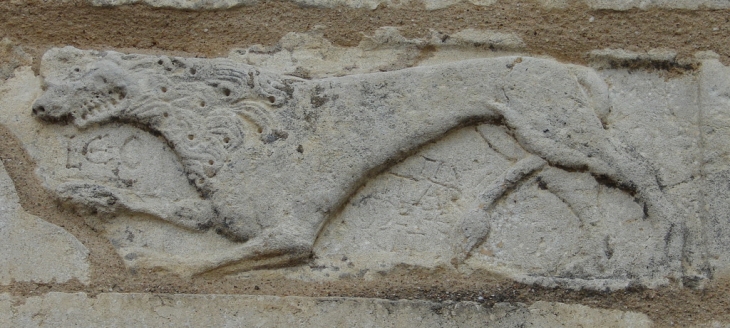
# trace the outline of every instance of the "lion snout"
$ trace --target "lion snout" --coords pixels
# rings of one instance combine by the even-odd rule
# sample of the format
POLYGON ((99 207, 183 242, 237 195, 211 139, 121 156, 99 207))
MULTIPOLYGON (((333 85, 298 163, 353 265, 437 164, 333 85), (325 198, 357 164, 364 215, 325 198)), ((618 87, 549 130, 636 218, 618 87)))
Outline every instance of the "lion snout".
POLYGON ((70 113, 65 110, 61 103, 53 100, 45 94, 37 99, 32 106, 32 115, 36 118, 44 121, 51 122, 63 122, 67 121, 70 117, 70 113))

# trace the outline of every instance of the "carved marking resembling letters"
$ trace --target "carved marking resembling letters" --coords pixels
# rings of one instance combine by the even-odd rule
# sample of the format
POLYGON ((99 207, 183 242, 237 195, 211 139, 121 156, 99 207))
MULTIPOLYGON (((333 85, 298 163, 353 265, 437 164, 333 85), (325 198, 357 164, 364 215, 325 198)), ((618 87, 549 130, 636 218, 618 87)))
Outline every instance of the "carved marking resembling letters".
MULTIPOLYGON (((602 122, 610 106, 605 83, 588 69, 541 59, 508 57, 408 69, 396 72, 312 80, 277 75, 223 59, 186 59, 105 52, 96 54, 90 64, 55 81, 33 106, 33 115, 49 122, 73 122, 80 130, 111 122, 130 123, 164 139, 178 156, 191 183, 196 187, 205 201, 177 201, 161 199, 140 204, 128 191, 84 183, 64 186, 59 192, 68 198, 106 212, 135 211, 154 214, 170 222, 193 229, 212 229, 240 243, 239 249, 227 251, 198 263, 194 270, 200 272, 233 263, 244 269, 282 265, 306 259, 321 228, 367 178, 412 154, 416 150, 455 128, 487 122, 504 133, 486 127, 480 131, 487 143, 515 164, 489 185, 465 215, 462 225, 464 239, 461 245, 463 259, 488 237, 490 212, 496 202, 517 185, 546 167, 585 172, 631 193, 645 205, 649 218, 661 218, 670 243, 683 243, 682 225, 674 205, 665 198, 652 167, 644 158, 609 137, 602 122)), ((655 264, 679 268, 682 256, 676 247, 667 247, 666 262, 655 264)), ((139 141, 131 137, 120 150, 124 164, 132 168, 139 164, 126 156, 139 141)), ((94 140, 89 146, 92 161, 110 160, 95 147, 103 140, 94 140)), ((452 189, 442 178, 456 173, 443 166, 432 181, 452 189)))
POLYGON ((87 160, 93 163, 102 164, 106 163, 115 158, 118 157, 118 150, 112 146, 105 140, 109 136, 99 136, 91 141, 85 146, 83 151, 87 160))
POLYGON ((130 169, 134 169, 138 167, 139 163, 139 159, 133 155, 136 149, 139 149, 140 142, 138 137, 133 135, 127 138, 124 142, 120 151, 122 163, 130 169))

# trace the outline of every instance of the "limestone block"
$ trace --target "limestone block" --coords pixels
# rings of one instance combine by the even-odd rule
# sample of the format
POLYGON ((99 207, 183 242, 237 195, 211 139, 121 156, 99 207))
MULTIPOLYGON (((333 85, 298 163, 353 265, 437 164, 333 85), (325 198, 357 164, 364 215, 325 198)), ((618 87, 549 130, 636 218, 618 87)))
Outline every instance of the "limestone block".
MULTIPOLYGON (((3 251, 0 255, 0 284, 6 285, 16 281, 54 282, 61 283, 75 278, 84 283, 89 283, 88 250, 73 236, 61 228, 25 212, 21 207, 12 181, 0 163, 0 247, 3 251)), ((0 318, 4 311, 0 308, 0 318)))
POLYGON ((491 327, 565 327, 588 326, 613 327, 651 327, 651 322, 644 314, 590 308, 585 306, 556 303, 538 302, 532 305, 500 303, 489 309, 473 302, 435 303, 424 301, 366 299, 220 295, 127 294, 103 293, 91 298, 82 293, 70 294, 53 292, 43 296, 29 297, 20 302, 20 298, 11 297, 6 294, 0 295, 0 311, 6 309, 7 315, 0 318, 13 326, 24 327, 91 326, 267 326, 296 326, 319 327, 329 326, 356 327, 474 327, 487 325, 491 327))
POLYGON ((465 270, 485 268, 523 281, 580 288, 621 288, 633 282, 649 286, 666 283, 668 278, 701 279, 706 274, 698 229, 697 188, 692 183, 698 175, 697 119, 691 79, 663 84, 661 77, 649 75, 645 93, 621 95, 623 88, 638 90, 625 72, 602 77, 590 69, 527 57, 499 57, 370 74, 306 80, 223 59, 194 59, 87 51, 66 48, 47 51, 40 68, 48 88, 32 107, 17 107, 7 121, 39 162, 39 172, 47 186, 68 203, 93 210, 102 220, 102 229, 130 267, 162 268, 186 275, 208 272, 224 273, 291 265, 316 254, 314 265, 332 267, 346 256, 352 264, 338 274, 356 274, 386 269, 402 263, 429 267, 452 266, 465 270), (651 110, 636 110, 652 100, 657 90, 675 95, 651 110), (650 134, 640 133, 636 123, 652 129, 650 134), (611 89, 603 79, 612 79, 611 89))

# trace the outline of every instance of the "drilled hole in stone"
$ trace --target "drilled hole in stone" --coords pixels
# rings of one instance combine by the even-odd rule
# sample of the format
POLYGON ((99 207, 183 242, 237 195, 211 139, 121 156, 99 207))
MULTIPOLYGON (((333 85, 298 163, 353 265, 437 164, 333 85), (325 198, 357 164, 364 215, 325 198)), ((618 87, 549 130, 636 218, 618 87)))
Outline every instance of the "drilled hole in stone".
POLYGON ((231 90, 226 88, 223 88, 222 90, 224 95, 226 96, 230 96, 231 92, 231 90))
POLYGON ((258 133, 262 133, 263 131, 261 127, 258 128, 258 133))
POLYGON ((268 99, 270 103, 274 103, 276 99, 275 98, 274 96, 269 96, 268 99))
POLYGON ((161 89, 160 89, 163 93, 167 92, 167 88, 165 87, 161 87, 161 89))
POLYGON ((194 68, 190 68, 190 74, 194 75, 195 73, 196 75, 196 69, 194 68))
POLYGON ((205 107, 206 103, 203 101, 200 102, 200 107, 205 107))
POLYGON ((223 141, 224 143, 228 143, 230 142, 230 138, 226 137, 224 137, 223 141))
POLYGON ((209 165, 213 165, 214 163, 214 161, 212 160, 210 160, 208 161, 209 165))
POLYGON ((166 112, 164 112, 163 115, 163 117, 167 117, 170 115, 166 112))
POLYGON ((75 73, 76 72, 80 72, 80 69, 78 68, 74 68, 75 73))
POLYGON ((157 63, 160 65, 163 65, 164 61, 163 63, 163 60, 159 60, 157 63))
POLYGON ((190 134, 192 135, 189 135, 187 136, 189 140, 193 140, 194 139, 194 135, 190 134))

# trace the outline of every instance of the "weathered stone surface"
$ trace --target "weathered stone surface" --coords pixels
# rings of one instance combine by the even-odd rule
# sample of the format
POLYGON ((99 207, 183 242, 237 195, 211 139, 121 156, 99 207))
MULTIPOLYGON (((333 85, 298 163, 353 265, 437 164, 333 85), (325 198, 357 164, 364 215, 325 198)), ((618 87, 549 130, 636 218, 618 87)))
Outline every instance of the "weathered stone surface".
POLYGON ((728 200, 730 196, 730 171, 727 164, 730 157, 730 147, 728 141, 730 134, 730 84, 727 78, 730 70, 716 60, 707 60, 703 64, 699 86, 702 110, 701 125, 701 137, 704 145, 703 160, 703 172, 706 178, 705 184, 702 189, 702 195, 704 199, 704 234, 707 239, 707 247, 708 257, 713 265, 726 272, 730 272, 730 218, 730 208, 728 200))
MULTIPOLYGON (((480 267, 503 273, 525 282, 556 283, 576 287, 591 285, 597 288, 626 286, 628 279, 615 279, 622 275, 633 276, 650 285, 660 281, 656 269, 639 263, 653 263, 651 248, 660 246, 650 241, 661 239, 651 221, 644 219, 643 208, 624 193, 600 184, 587 175, 553 170, 542 175, 542 182, 549 176, 566 184, 561 189, 545 191, 538 181, 528 182, 514 191, 500 207, 512 204, 506 217, 492 217, 489 238, 467 262, 471 267, 480 267), (579 209, 585 207, 572 202, 590 203, 596 212, 582 215, 579 209), (569 190, 580 198, 565 198, 569 190), (582 222, 581 216, 591 218, 582 222)), ((510 141, 510 136, 497 137, 505 131, 486 125, 455 132, 388 171, 354 195, 340 217, 324 230, 314 251, 320 258, 331 256, 330 266, 337 265, 338 254, 359 263, 372 263, 362 269, 403 262, 408 264, 428 266, 446 265, 455 254, 448 241, 459 237, 450 231, 463 208, 458 204, 478 193, 475 184, 491 180, 509 165, 509 157, 520 156, 520 147, 513 141, 512 147, 486 142, 481 135, 485 133, 497 140, 510 141)), ((698 146, 698 127, 697 80, 692 75, 668 80, 654 73, 607 70, 599 73, 609 84, 608 92, 612 102, 611 113, 605 118, 609 133, 657 165, 657 177, 665 191, 680 207, 692 236, 700 236, 700 164, 701 150, 698 146)), ((700 253, 703 246, 686 244, 686 250, 700 253)))
POLYGON ((251 5, 258 2, 255 0, 90 0, 88 1, 94 5, 101 6, 114 6, 141 3, 147 4, 154 7, 168 7, 184 9, 222 9, 242 5, 251 5))
POLYGON ((7 78, 12 77, 15 69, 21 66, 26 66, 31 64, 32 58, 18 46, 13 44, 9 39, 3 38, 0 42, 0 84, 2 84, 7 78))
POLYGON ((292 0, 296 3, 307 6, 330 8, 334 8, 339 6, 343 6, 355 8, 361 8, 374 9, 384 5, 390 7, 400 8, 403 7, 418 7, 422 6, 429 10, 439 9, 448 7, 452 5, 464 2, 482 6, 488 6, 496 3, 496 0, 406 0, 402 1, 398 0, 292 0))
MULTIPOLYGON (((702 197, 699 193, 702 189, 702 155, 703 147, 700 141, 699 123, 701 119, 701 99, 697 92, 699 82, 694 75, 689 74, 673 79, 667 79, 660 74, 639 71, 613 70, 602 73, 607 83, 611 85, 612 113, 608 122, 615 137, 654 163, 661 163, 655 167, 657 180, 661 187, 680 211, 687 234, 684 247, 685 259, 694 269, 708 274, 710 270, 703 248, 706 241, 702 236, 702 197)), ((692 285, 692 279, 699 273, 688 270, 685 274, 685 283, 692 285)), ((636 234, 641 234, 643 230, 639 228, 636 234)))
POLYGON ((603 49, 601 50, 594 50, 588 53, 588 56, 591 61, 592 66, 599 68, 637 67, 650 67, 653 65, 664 65, 676 63, 677 52, 666 49, 654 49, 645 53, 640 53, 619 49, 603 49))
POLYGON ((578 287, 619 288, 633 282, 651 286, 667 282, 668 277, 699 279, 707 272, 702 252, 694 252, 703 239, 695 235, 700 229, 693 176, 698 176, 697 159, 697 119, 682 92, 666 101, 687 119, 671 129, 661 128, 676 119, 669 112, 637 111, 636 102, 651 101, 654 89, 676 88, 691 97, 692 79, 666 84, 657 75, 645 93, 618 96, 630 75, 613 72, 611 88, 592 70, 528 57, 502 57, 375 74, 311 80, 282 76, 236 62, 88 52, 68 48, 51 50, 44 58, 42 71, 49 88, 33 107, 36 116, 52 121, 70 119, 76 126, 40 123, 31 117, 28 107, 17 109, 15 130, 38 157, 43 180, 64 199, 118 217, 104 224, 106 233, 130 266, 160 267, 186 275, 207 270, 237 271, 284 264, 315 254, 322 265, 348 257, 356 264, 347 269, 356 274, 404 263, 430 267, 458 265, 460 269, 485 268, 525 281, 578 287), (657 128, 656 139, 638 134, 635 123, 657 128), (61 144, 37 142, 39 134, 61 144))
MULTIPOLYGON (((370 0, 292 0, 293 2, 305 6, 332 8, 339 6, 344 6, 354 8, 360 8, 375 9, 382 5, 399 8, 404 7, 423 6, 427 9, 432 10, 444 8, 463 2, 467 2, 479 6, 492 6, 497 0, 370 0)), ((634 8, 646 9, 655 8, 694 9, 704 8, 721 9, 730 7, 730 3, 724 0, 584 0, 585 4, 594 9, 628 10, 634 8)), ((156 7, 168 7, 184 9, 215 9, 230 8, 236 6, 257 4, 259 0, 87 0, 93 4, 99 6, 112 6, 143 3, 156 7)), ((571 4, 566 0, 533 0, 547 8, 566 8, 571 4)))
POLYGON ((84 294, 49 293, 43 296, 25 298, 21 301, 6 294, 0 295, 0 323, 18 327, 97 326, 307 326, 386 327, 474 327, 488 325, 492 327, 566 327, 586 326, 603 327, 649 327, 652 323, 645 315, 631 312, 595 309, 580 305, 570 305, 558 303, 537 302, 531 306, 500 303, 489 309, 473 302, 435 303, 424 301, 392 301, 373 299, 213 295, 129 294, 103 293, 91 299, 84 294))
POLYGON ((726 328, 730 327, 730 323, 725 323, 718 321, 710 321, 712 322, 708 322, 699 324, 695 324, 690 327, 694 328, 726 328))
POLYGON ((626 10, 634 8, 646 9, 653 8, 665 8, 688 9, 708 8, 717 9, 727 8, 730 7, 730 2, 723 0, 585 0, 585 3, 592 8, 598 9, 626 10))
MULTIPOLYGON (((341 6, 356 8, 360 8, 375 9, 382 5, 386 5, 389 7, 397 7, 423 6, 427 9, 431 10, 443 8, 462 2, 466 2, 481 6, 488 6, 496 3, 496 0, 387 0, 292 0, 293 2, 303 6, 330 8, 341 6)), ((99 6, 113 6, 143 3, 156 7, 168 7, 184 9, 221 9, 244 5, 251 5, 261 2, 257 0, 88 0, 91 4, 99 6)))
POLYGON ((524 50, 525 43, 516 35, 486 30, 467 29, 453 34, 446 34, 432 31, 430 37, 423 39, 410 39, 403 37, 396 27, 383 27, 376 30, 373 35, 367 37, 356 47, 346 47, 336 46, 323 37, 323 32, 318 27, 307 33, 288 33, 275 46, 267 47, 258 45, 243 49, 237 49, 230 52, 229 59, 284 74, 292 75, 304 78, 318 78, 397 70, 410 67, 438 64, 467 59, 514 55, 516 51, 524 50), (431 49, 426 57, 423 50, 427 47, 431 49))
MULTIPOLYGON (((61 283, 73 279, 88 283, 89 277, 88 250, 73 236, 61 228, 25 212, 21 207, 13 183, 0 162, 0 250, 0 284, 7 285, 14 281, 56 282, 61 283)), ((0 86, 0 95, 2 95, 4 87, 0 86)), ((0 110, 4 106, 0 103, 0 110)))

